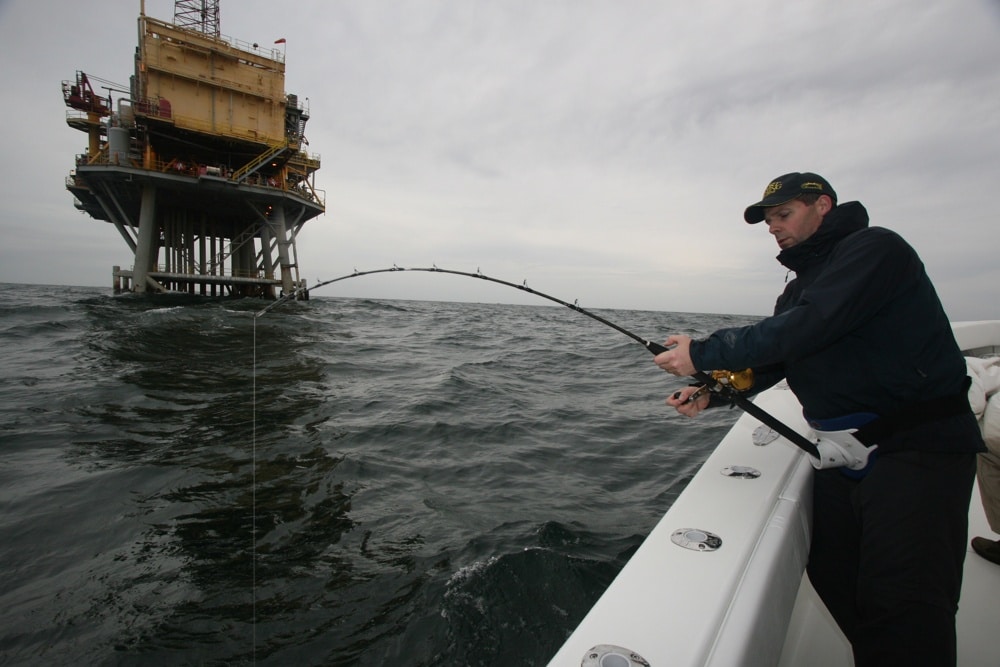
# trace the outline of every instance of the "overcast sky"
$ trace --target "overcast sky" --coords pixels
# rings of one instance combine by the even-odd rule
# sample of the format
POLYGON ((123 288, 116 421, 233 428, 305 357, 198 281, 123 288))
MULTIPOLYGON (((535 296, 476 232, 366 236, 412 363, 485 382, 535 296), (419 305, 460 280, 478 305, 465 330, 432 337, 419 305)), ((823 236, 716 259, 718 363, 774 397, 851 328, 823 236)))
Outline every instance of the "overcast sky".
MULTIPOLYGON (((317 183, 327 196, 327 214, 308 222, 299 238, 300 271, 310 283, 359 270, 393 266, 437 266, 521 282, 582 306, 718 313, 768 314, 785 280, 775 244, 763 225, 746 225, 741 214, 773 177, 789 171, 818 171, 830 180, 843 201, 861 200, 874 223, 900 232, 920 253, 952 319, 1000 319, 1000 214, 992 199, 1000 193, 1000 0, 649 1, 629 0, 221 0, 222 34, 266 46, 286 38, 286 90, 309 102, 308 147, 323 159, 317 183)), ((0 108, 5 162, 0 187, 3 205, 0 282, 110 286, 112 265, 131 266, 132 254, 114 228, 78 212, 63 184, 87 136, 67 126, 60 85, 80 71, 126 85, 131 74, 140 0, 0 0, 0 65, 6 102, 0 108)), ((540 303, 515 290, 452 276, 405 273, 345 280, 316 295, 540 303)), ((173 0, 146 0, 147 15, 172 21, 173 0)))

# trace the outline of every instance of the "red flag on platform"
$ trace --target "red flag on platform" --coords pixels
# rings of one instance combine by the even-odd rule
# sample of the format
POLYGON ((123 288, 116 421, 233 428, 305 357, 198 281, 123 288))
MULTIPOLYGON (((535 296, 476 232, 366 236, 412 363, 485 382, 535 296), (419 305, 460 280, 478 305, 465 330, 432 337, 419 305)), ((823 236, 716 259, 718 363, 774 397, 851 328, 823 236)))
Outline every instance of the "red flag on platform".
POLYGON ((280 38, 273 43, 278 44, 286 43, 286 39, 284 38, 280 38))

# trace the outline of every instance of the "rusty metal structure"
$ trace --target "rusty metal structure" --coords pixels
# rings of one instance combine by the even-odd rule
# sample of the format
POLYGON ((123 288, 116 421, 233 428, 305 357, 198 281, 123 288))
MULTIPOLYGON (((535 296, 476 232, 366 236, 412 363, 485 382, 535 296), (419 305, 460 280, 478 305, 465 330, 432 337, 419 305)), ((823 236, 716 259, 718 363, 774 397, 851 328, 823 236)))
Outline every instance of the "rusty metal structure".
POLYGON ((173 24, 146 16, 143 4, 140 10, 134 68, 128 89, 111 85, 95 91, 93 78, 82 72, 62 84, 68 125, 87 134, 86 152, 79 155, 66 184, 80 210, 115 227, 135 257, 131 268, 113 267, 114 291, 193 293, 274 298, 306 287, 298 268, 296 238, 306 222, 325 212, 325 196, 314 184, 320 156, 305 152, 309 110, 296 95, 285 93, 284 38, 264 47, 227 38, 219 32, 218 0, 176 0, 173 24))

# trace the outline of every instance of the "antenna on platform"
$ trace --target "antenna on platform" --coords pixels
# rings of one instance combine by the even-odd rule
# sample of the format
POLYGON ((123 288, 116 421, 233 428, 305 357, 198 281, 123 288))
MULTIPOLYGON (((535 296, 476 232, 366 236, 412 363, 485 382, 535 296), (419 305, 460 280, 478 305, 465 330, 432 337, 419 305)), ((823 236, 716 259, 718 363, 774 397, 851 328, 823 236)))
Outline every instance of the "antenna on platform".
POLYGON ((220 19, 219 0, 175 0, 174 22, 176 26, 219 37, 221 36, 220 25, 220 19))

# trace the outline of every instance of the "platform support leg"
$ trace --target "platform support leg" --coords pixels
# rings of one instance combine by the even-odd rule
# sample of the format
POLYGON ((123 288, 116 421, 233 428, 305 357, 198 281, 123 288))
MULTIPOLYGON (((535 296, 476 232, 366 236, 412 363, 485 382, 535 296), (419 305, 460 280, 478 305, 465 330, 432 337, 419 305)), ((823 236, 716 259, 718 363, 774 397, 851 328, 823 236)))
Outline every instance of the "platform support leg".
POLYGON ((133 274, 134 291, 141 293, 146 292, 148 283, 147 278, 149 273, 155 270, 159 249, 159 230, 156 218, 156 187, 148 183, 143 188, 141 203, 138 235, 133 274))

